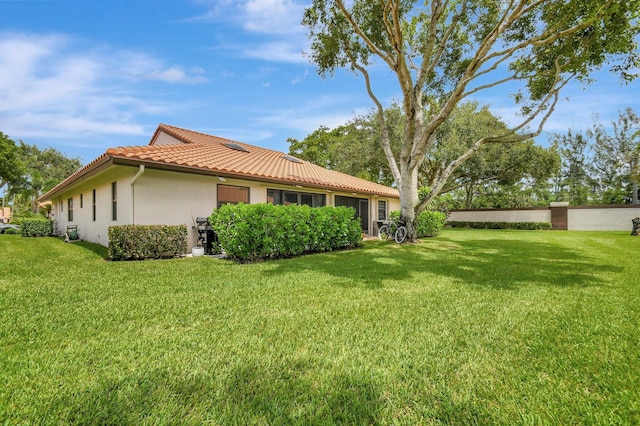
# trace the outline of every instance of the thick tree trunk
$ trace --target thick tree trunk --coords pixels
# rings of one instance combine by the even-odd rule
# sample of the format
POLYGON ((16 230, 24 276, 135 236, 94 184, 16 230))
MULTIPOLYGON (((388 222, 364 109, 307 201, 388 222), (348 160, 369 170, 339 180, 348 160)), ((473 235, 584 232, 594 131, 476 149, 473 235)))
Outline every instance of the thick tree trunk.
POLYGON ((401 220, 405 221, 406 223, 408 233, 407 238, 407 242, 414 242, 417 238, 417 233, 414 224, 416 216, 415 209, 418 203, 418 169, 414 168, 412 171, 407 165, 403 164, 401 166, 401 183, 399 188, 401 205, 401 220))

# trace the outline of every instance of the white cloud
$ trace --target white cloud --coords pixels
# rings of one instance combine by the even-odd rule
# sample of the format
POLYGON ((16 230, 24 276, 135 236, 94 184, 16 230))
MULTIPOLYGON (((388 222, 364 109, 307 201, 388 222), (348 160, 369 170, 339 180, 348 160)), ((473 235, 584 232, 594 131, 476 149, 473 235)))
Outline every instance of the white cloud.
POLYGON ((303 16, 304 6, 289 0, 249 0, 243 6, 244 12, 243 27, 249 31, 267 34, 283 34, 302 33, 303 29, 300 23, 303 16))
POLYGON ((171 83, 198 83, 204 81, 204 70, 197 68, 188 70, 174 65, 166 65, 160 60, 142 52, 115 50, 106 47, 96 48, 80 47, 78 41, 61 35, 0 33, 0 127, 5 133, 23 138, 30 137, 70 138, 84 136, 88 134, 117 134, 140 135, 144 133, 141 125, 134 123, 140 115, 170 110, 170 105, 140 95, 132 83, 148 82, 171 83))
POLYGON ((303 51, 308 50, 309 42, 301 22, 305 5, 291 0, 247 0, 239 2, 224 0, 212 1, 192 0, 198 3, 207 5, 208 11, 194 20, 221 23, 229 23, 242 29, 240 37, 231 34, 227 36, 235 36, 236 40, 232 42, 224 42, 224 48, 234 52, 239 52, 241 56, 273 62, 298 63, 308 63, 308 59, 303 56, 303 51))
POLYGON ((304 47, 303 45, 284 41, 275 41, 253 45, 247 45, 242 48, 242 56, 274 62, 301 63, 309 63, 309 60, 302 54, 304 47))

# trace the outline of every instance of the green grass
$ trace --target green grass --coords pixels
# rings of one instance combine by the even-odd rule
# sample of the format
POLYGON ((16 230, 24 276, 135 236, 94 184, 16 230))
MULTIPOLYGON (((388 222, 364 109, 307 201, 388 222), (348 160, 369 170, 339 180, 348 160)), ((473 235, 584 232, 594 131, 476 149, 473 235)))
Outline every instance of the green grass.
POLYGON ((105 249, 85 243, 65 244, 55 239, 30 239, 0 234, 0 423, 13 424, 510 424, 636 424, 640 422, 640 239, 624 233, 450 230, 421 244, 399 246, 392 243, 366 242, 364 249, 246 265, 208 258, 137 262, 107 262, 105 249))

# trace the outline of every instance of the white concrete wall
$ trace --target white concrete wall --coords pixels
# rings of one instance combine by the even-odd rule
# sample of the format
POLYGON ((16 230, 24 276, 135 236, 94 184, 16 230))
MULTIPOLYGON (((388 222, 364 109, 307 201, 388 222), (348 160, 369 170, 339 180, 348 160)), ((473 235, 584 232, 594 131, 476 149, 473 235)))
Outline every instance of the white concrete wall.
MULTIPOLYGON (((585 207, 577 206, 568 208, 568 230, 615 231, 631 231, 632 227, 631 220, 636 217, 640 217, 640 206, 620 205, 622 206, 603 206, 585 207)), ((483 222, 551 222, 551 210, 547 209, 495 210, 477 210, 451 211, 448 221, 483 222)))
POLYGON ((632 226, 632 219, 636 217, 640 217, 640 206, 618 206, 614 207, 588 208, 573 207, 569 207, 568 214, 568 230, 596 230, 619 231, 627 231, 631 232, 632 226))
POLYGON ((497 209, 485 210, 477 210, 451 211, 448 219, 450 221, 477 222, 551 222, 551 212, 549 208, 543 209, 501 210, 497 209))

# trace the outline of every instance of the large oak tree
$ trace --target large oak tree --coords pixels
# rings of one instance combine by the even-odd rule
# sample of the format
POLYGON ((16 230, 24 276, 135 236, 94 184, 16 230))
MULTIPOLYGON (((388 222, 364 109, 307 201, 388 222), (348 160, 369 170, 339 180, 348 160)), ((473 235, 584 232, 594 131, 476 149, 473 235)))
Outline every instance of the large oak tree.
POLYGON ((309 55, 323 77, 340 68, 347 68, 363 76, 366 89, 376 108, 381 130, 380 142, 400 192, 401 215, 408 223, 410 236, 414 237, 413 220, 444 187, 453 171, 483 145, 489 143, 506 143, 528 139, 539 134, 558 101, 561 89, 572 79, 587 80, 592 71, 607 63, 625 79, 635 78, 631 73, 639 63, 637 45, 639 0, 435 0, 419 1, 397 0, 314 0, 306 10, 302 23, 307 27, 312 44, 309 55), (439 129, 460 102, 484 91, 497 88, 510 95, 520 111, 520 121, 505 130, 484 135, 439 172, 430 193, 421 199, 418 195, 419 169, 425 157, 434 147, 439 129), (405 120, 405 131, 399 155, 394 155, 384 114, 384 106, 374 87, 372 71, 382 63, 396 76, 405 120))

